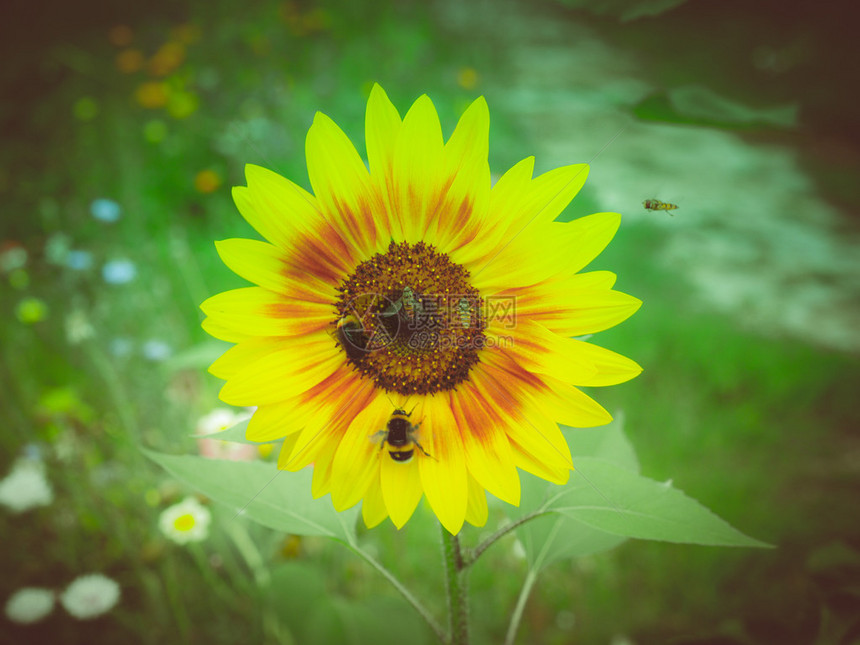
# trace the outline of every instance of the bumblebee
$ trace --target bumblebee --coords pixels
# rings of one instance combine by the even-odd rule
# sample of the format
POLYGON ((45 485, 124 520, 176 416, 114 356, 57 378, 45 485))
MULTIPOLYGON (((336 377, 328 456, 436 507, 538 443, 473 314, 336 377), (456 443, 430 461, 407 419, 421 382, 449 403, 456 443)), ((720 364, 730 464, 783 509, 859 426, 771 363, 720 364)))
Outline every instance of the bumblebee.
MULTIPOLYGON (((653 211, 669 211, 674 210, 680 208, 675 204, 662 202, 662 201, 654 199, 647 199, 643 201, 643 205, 646 210, 653 211)), ((672 212, 668 214, 673 215, 672 212)))
POLYGON ((384 429, 371 436, 372 440, 380 442, 380 450, 384 449, 387 443, 389 450, 389 455, 394 462, 407 463, 413 458, 415 445, 427 456, 431 457, 421 445, 415 436, 419 429, 420 423, 414 425, 409 421, 410 414, 399 408, 394 410, 384 429))
POLYGON ((338 320, 335 331, 335 336, 338 343, 344 350, 348 359, 355 361, 361 358, 367 351, 367 345, 368 339, 365 333, 364 327, 358 318, 353 314, 347 314, 338 320))

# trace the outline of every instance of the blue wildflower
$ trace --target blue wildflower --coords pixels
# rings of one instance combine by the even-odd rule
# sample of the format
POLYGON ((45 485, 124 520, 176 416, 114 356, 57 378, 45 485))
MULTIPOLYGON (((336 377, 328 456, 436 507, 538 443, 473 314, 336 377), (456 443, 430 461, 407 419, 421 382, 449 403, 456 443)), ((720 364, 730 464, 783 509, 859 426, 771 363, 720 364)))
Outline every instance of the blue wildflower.
POLYGON ((102 268, 102 276, 105 281, 110 284, 124 284, 130 282, 136 277, 137 271, 135 264, 131 261, 127 259, 115 259, 105 263, 102 268))
POLYGON ((142 347, 142 352, 145 358, 152 361, 163 361, 170 357, 172 351, 169 345, 165 341, 154 339, 152 339, 145 342, 142 347))
POLYGON ((90 211, 93 217, 100 221, 110 223, 117 221, 121 215, 121 207, 116 201, 105 198, 99 198, 92 201, 90 205, 90 211))
POLYGON ((133 348, 132 341, 127 338, 118 337, 110 340, 109 350, 112 355, 116 357, 124 357, 129 355, 133 348))
POLYGON ((91 268, 93 261, 93 256, 89 251, 83 250, 70 250, 65 259, 66 266, 71 269, 81 271, 91 268))

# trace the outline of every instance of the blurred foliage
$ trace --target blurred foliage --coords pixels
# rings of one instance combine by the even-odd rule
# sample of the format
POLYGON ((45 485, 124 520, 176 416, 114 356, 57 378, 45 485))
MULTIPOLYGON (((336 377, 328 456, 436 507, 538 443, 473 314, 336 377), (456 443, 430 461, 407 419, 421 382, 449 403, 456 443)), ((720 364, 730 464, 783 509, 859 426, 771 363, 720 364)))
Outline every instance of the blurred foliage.
POLYGON ((617 18, 623 21, 627 21, 648 16, 655 16, 675 8, 688 0, 610 0, 599 3, 588 2, 584 0, 556 0, 567 7, 588 11, 598 16, 609 16, 617 18))
MULTIPOLYGON (((778 300, 811 274, 825 286, 803 305, 823 329, 852 303, 850 258, 830 253, 812 233, 852 241, 859 201, 855 87, 844 78, 858 58, 845 1, 824 11, 814 5, 632 2, 589 5, 590 14, 560 3, 268 1, 246 4, 189 1, 89 6, 55 1, 8 8, 0 41, 0 192, 4 206, 0 229, 0 405, 5 421, 0 438, 0 476, 22 455, 43 460, 56 502, 18 515, 1 511, 3 601, 23 585, 62 589, 79 574, 99 571, 117 580, 123 593, 116 610, 92 622, 76 621, 59 609, 36 626, 20 626, 0 617, 0 642, 345 642, 384 642, 407 633, 414 642, 431 642, 422 623, 373 568, 316 536, 296 537, 258 526, 213 503, 212 535, 204 543, 179 547, 157 532, 159 512, 192 491, 143 455, 140 446, 194 460, 196 421, 217 406, 218 383, 204 368, 224 347, 201 332, 197 305, 213 293, 242 284, 219 262, 211 240, 252 234, 230 203, 229 186, 243 184, 243 164, 260 162, 306 186, 303 138, 316 110, 327 112, 360 144, 365 91, 379 80, 401 110, 423 91, 432 96, 448 133, 471 98, 486 93, 492 113, 491 162, 496 172, 534 152, 539 165, 594 160, 590 180, 565 217, 614 208, 625 211, 626 226, 594 266, 619 273, 619 287, 646 301, 636 318, 594 340, 644 364, 639 380, 594 395, 610 410, 624 410, 628 435, 646 476, 674 484, 744 530, 779 547, 755 552, 628 541, 612 552, 597 552, 544 569, 524 609, 520 642, 849 643, 858 641, 858 525, 853 513, 860 474, 857 470, 857 354, 830 344, 823 331, 792 328, 793 309, 772 318, 787 325, 762 333, 753 304, 724 311, 702 296, 691 278, 710 241, 747 279, 775 271, 760 244, 748 266, 731 255, 751 243, 751 226, 771 214, 777 223, 764 233, 798 270, 779 283, 778 300), (637 210, 649 198, 679 199, 681 211, 665 222, 637 210), (775 149, 800 164, 800 179, 763 164, 760 154, 775 149), (127 282, 109 283, 102 271, 114 259, 134 268, 127 282), (683 171, 701 157, 711 170, 695 185, 683 171), (719 160, 731 161, 748 183, 724 179, 719 160), (803 253, 822 250, 823 261, 807 271, 803 253), (812 219, 791 244, 781 233, 812 219), (692 195, 656 195, 671 182, 692 195), (824 308, 821 293, 844 299, 838 308, 824 308), (106 212, 102 198, 120 206, 118 219, 106 212), (777 208, 764 199, 775 192, 786 196, 777 208), (701 135, 692 146, 680 134, 701 135), (823 224, 836 208, 838 224, 823 224)), ((412 586, 437 616, 444 606, 433 516, 421 506, 407 528, 356 529, 355 542, 412 586)), ((499 642, 530 562, 528 537, 510 535, 486 553, 471 578, 475 642, 499 642)), ((465 535, 472 547, 507 520, 501 505, 491 504, 488 527, 465 535)), ((572 436, 574 454, 598 454, 597 433, 572 436)), ((269 472, 271 460, 233 466, 269 472)))

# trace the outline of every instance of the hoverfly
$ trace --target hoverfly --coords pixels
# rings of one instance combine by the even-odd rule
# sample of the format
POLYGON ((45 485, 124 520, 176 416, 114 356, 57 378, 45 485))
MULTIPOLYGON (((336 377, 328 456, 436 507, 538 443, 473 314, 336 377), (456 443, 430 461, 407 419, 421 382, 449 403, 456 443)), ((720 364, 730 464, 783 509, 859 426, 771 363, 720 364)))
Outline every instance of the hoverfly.
POLYGON ((407 316, 410 322, 415 322, 416 314, 422 314, 423 308, 420 299, 412 288, 407 285, 402 291, 400 301, 407 316))
MULTIPOLYGON (((676 204, 664 202, 656 199, 647 199, 643 201, 643 205, 646 210, 653 211, 670 211, 680 208, 676 204)), ((674 213, 669 212, 670 216, 674 213)))
POLYGON ((466 298, 461 298, 458 303, 458 311, 460 319, 460 326, 465 329, 471 327, 472 318, 471 313, 471 309, 469 302, 466 298))

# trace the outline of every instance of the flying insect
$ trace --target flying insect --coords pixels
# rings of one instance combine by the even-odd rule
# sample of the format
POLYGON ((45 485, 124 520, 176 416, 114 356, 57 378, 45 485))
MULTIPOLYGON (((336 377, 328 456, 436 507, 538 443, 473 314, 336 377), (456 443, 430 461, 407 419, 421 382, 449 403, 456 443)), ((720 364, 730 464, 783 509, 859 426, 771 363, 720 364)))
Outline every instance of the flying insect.
MULTIPOLYGON (((643 201, 643 205, 646 210, 652 211, 671 211, 680 208, 676 204, 664 202, 656 199, 647 199, 643 201)), ((669 212, 669 216, 674 214, 669 212)))
POLYGON ((411 414, 399 408, 394 410, 387 422, 385 428, 370 436, 373 441, 380 441, 380 451, 388 445, 389 456, 396 462, 407 463, 413 459, 415 445, 428 457, 432 457, 421 445, 416 438, 421 422, 413 425, 409 418, 411 414))

